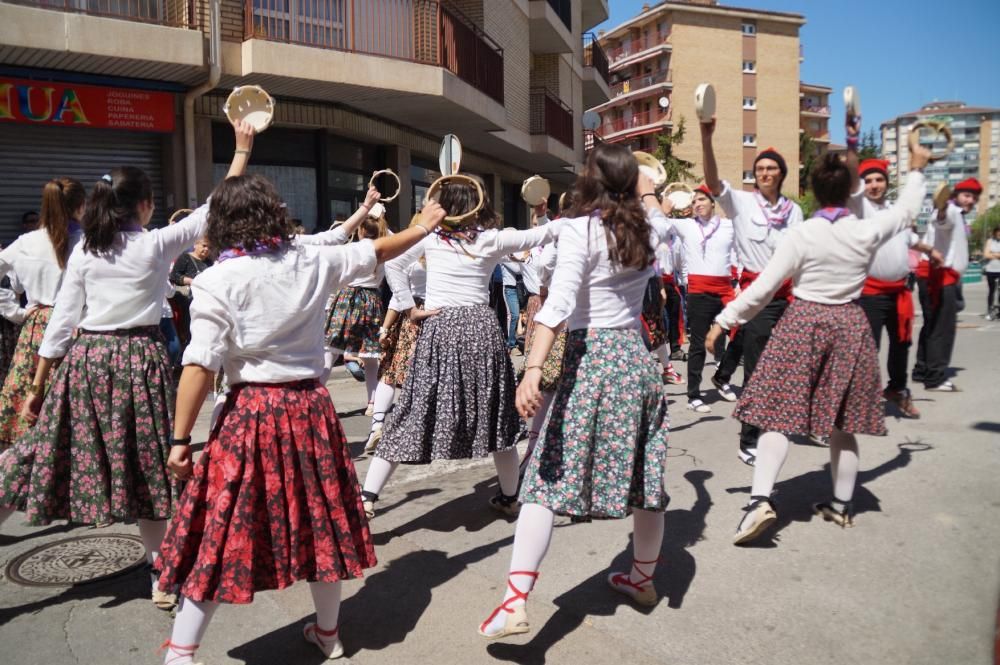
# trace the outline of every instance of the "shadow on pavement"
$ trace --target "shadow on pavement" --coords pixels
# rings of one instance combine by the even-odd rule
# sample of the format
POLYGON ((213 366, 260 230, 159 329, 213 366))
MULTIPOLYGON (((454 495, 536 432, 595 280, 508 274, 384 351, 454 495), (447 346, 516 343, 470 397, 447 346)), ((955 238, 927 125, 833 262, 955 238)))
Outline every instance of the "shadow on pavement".
POLYGON ((30 533, 18 536, 0 534, 0 547, 4 547, 21 543, 31 539, 64 533, 72 531, 80 527, 79 524, 56 524, 43 528, 32 529, 30 533))
POLYGON ((985 422, 981 421, 973 424, 971 428, 975 430, 998 433, 1000 433, 1000 423, 994 422, 985 422))

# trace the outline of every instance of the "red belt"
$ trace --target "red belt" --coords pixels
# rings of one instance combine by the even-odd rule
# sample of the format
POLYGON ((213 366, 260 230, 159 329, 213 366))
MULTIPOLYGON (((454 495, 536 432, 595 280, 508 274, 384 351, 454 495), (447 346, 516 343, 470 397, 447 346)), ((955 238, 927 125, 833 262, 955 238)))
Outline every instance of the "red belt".
POLYGON ((731 279, 727 276, 713 276, 690 274, 688 278, 688 294, 711 294, 721 296, 723 305, 726 305, 735 298, 735 293, 731 283, 731 279))
POLYGON ((954 285, 960 282, 961 276, 957 271, 947 267, 932 267, 928 279, 928 292, 933 307, 938 307, 940 303, 941 292, 945 286, 954 285))
MULTIPOLYGON (((784 299, 790 302, 794 299, 792 293, 792 283, 791 279, 786 279, 773 296, 772 300, 784 299)), ((739 282, 741 290, 745 290, 750 284, 757 279, 759 273, 744 268, 739 282)))
POLYGON ((929 261, 919 261, 915 273, 916 277, 922 279, 928 279, 929 275, 930 267, 929 261))
POLYGON ((867 277, 861 294, 865 296, 880 295, 896 295, 898 337, 902 342, 912 342, 912 331, 915 314, 912 295, 907 287, 907 282, 906 278, 896 281, 884 281, 871 277, 867 277))

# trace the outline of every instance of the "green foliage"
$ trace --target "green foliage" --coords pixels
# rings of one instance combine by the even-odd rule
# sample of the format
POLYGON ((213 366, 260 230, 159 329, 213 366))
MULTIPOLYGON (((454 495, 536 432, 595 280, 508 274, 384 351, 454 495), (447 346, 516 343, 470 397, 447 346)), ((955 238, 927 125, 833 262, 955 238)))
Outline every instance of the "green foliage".
POLYGON ((972 224, 969 236, 970 254, 976 255, 980 254, 987 238, 989 238, 995 228, 1000 227, 1000 203, 988 209, 982 214, 977 216, 972 224))
POLYGON ((806 132, 799 133, 799 153, 801 164, 799 182, 799 196, 805 196, 810 175, 818 159, 819 153, 819 149, 817 144, 813 138, 806 132))
POLYGON ((819 206, 815 196, 811 190, 807 190, 800 197, 792 199, 801 207, 805 219, 808 219, 814 215, 819 206))
POLYGON ((682 115, 671 133, 664 132, 657 135, 657 148, 652 155, 663 164, 666 171, 668 183, 690 181, 694 182, 698 180, 692 170, 693 162, 682 159, 673 154, 674 148, 682 143, 686 132, 685 125, 685 120, 682 115))
POLYGON ((858 150, 858 156, 859 160, 875 158, 879 158, 881 153, 880 146, 877 141, 874 129, 870 129, 868 132, 863 134, 861 140, 858 150))

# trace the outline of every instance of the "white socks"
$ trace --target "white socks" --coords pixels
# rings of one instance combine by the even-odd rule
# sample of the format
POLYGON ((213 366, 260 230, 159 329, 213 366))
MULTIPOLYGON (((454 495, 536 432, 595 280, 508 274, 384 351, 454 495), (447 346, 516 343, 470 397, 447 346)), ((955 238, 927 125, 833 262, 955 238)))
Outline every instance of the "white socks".
POLYGON ((513 446, 507 449, 493 453, 493 457, 497 473, 501 493, 506 496, 511 496, 516 495, 518 483, 519 459, 516 447, 513 446))
POLYGON ((206 601, 198 602, 182 596, 179 606, 164 661, 164 665, 189 665, 194 663, 194 655, 204 635, 206 629, 219 604, 214 602, 206 601))
POLYGON ((751 497, 761 496, 766 497, 770 496, 780 471, 786 459, 789 447, 789 440, 785 435, 777 432, 766 432, 759 437, 754 467, 751 497))
MULTIPOLYGON (((371 398, 373 405, 373 415, 376 419, 380 415, 383 417, 377 421, 382 422, 386 414, 392 405, 395 395, 395 388, 392 386, 383 382, 379 382, 371 398)), ((373 430, 375 424, 373 420, 373 430)))
MULTIPOLYGON (((859 453, 857 441, 854 435, 834 429, 830 437, 831 470, 833 485, 833 495, 836 501, 845 504, 852 500, 859 468, 859 453)), ((844 506, 837 506, 839 510, 844 506)))
MULTIPOLYGON (((146 560, 148 564, 154 565, 159 558, 161 545, 168 525, 168 520, 159 520, 137 519, 138 529, 146 551, 146 560)), ((151 573, 153 589, 155 590, 158 576, 155 571, 151 573)))
POLYGON ((373 457, 364 481, 363 492, 371 494, 376 496, 380 494, 385 485, 398 466, 398 462, 390 462, 379 457, 373 457))
POLYGON ((654 352, 664 368, 670 368, 671 366, 669 355, 669 349, 667 344, 663 344, 652 351, 654 352))

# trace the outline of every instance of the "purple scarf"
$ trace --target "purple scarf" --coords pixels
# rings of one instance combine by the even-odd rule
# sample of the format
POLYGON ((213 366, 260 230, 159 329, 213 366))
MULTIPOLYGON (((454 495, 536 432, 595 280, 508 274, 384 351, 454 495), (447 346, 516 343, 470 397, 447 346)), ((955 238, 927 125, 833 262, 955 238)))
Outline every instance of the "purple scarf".
POLYGON ((822 218, 832 223, 843 217, 849 216, 851 213, 846 207, 826 207, 816 211, 815 217, 822 218))
POLYGON ((767 201, 759 191, 755 190, 753 193, 760 208, 766 219, 768 227, 780 227, 786 225, 794 204, 785 197, 780 195, 777 203, 773 206, 767 201))
POLYGON ((237 246, 221 251, 216 262, 220 263, 224 261, 242 256, 258 256, 278 252, 284 249, 288 244, 285 238, 275 236, 263 241, 259 240, 255 241, 254 246, 248 249, 241 246, 237 246))

